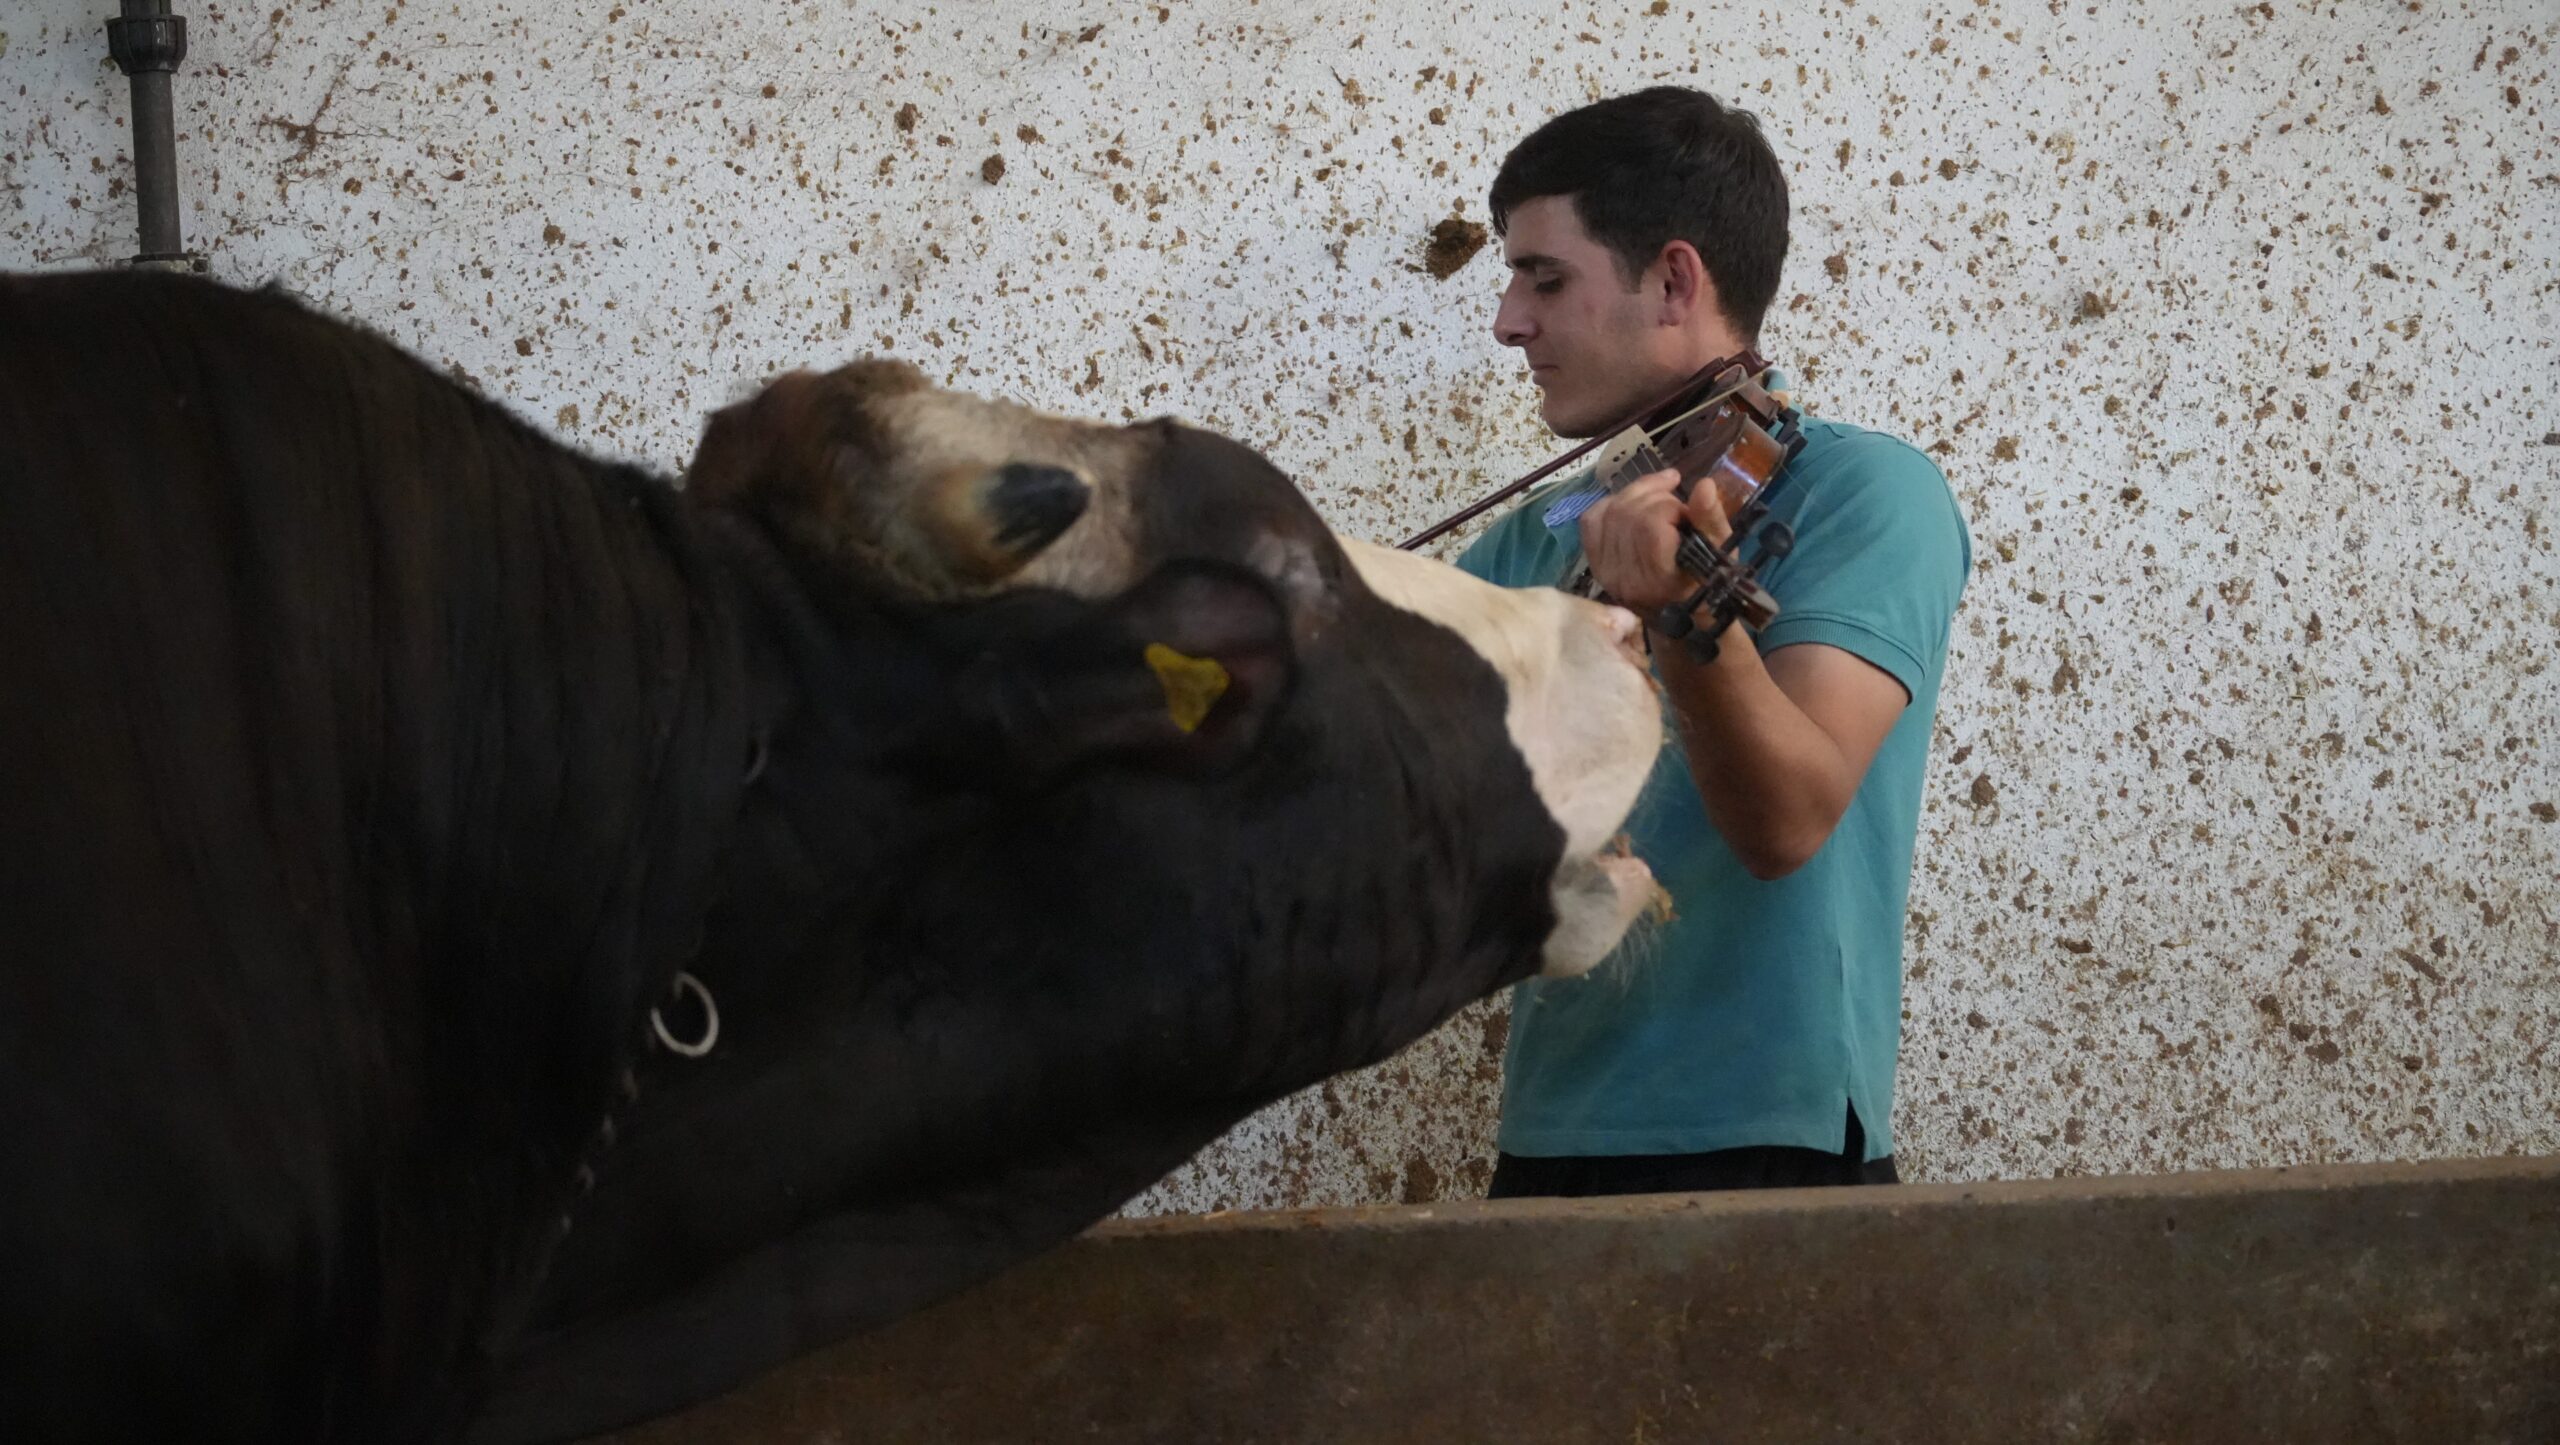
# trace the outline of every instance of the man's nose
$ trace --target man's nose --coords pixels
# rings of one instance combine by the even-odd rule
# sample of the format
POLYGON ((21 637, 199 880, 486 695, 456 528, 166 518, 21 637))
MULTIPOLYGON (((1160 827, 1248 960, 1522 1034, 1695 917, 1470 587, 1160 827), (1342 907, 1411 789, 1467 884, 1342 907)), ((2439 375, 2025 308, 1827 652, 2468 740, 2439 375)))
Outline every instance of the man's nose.
POLYGON ((1527 317, 1527 307, 1517 301, 1512 293, 1506 292, 1494 319, 1494 334, 1500 344, 1513 347, 1525 346, 1536 330, 1527 317))

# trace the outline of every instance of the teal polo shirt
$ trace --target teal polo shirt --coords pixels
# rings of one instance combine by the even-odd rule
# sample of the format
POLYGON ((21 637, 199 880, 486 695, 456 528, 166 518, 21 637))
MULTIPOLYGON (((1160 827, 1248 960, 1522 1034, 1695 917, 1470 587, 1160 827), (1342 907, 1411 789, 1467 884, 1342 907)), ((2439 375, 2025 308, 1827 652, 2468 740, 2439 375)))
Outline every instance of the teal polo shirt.
MULTIPOLYGON (((1806 419, 1806 442, 1771 505, 1797 532, 1794 551, 1761 573, 1782 610, 1755 642, 1763 655, 1800 642, 1842 647, 1893 676, 1910 697, 1830 839, 1801 869, 1773 882, 1753 879, 1708 820, 1672 729, 1628 826, 1634 846, 1675 900, 1674 921, 1634 935, 1600 966, 1581 977, 1518 984, 1505 1059, 1499 1149, 1520 1156, 1667 1154, 1774 1145, 1843 1151, 1850 1106, 1864 1127, 1868 1160, 1890 1154, 1906 901, 1926 766, 1951 622, 1972 562, 1969 531, 1943 474, 1923 453, 1894 438, 1835 421, 1806 419)), ((1473 575, 1507 586, 1557 585, 1581 564, 1577 524, 1547 529, 1541 514, 1570 478, 1546 488, 1492 526, 1457 561, 1473 575)))

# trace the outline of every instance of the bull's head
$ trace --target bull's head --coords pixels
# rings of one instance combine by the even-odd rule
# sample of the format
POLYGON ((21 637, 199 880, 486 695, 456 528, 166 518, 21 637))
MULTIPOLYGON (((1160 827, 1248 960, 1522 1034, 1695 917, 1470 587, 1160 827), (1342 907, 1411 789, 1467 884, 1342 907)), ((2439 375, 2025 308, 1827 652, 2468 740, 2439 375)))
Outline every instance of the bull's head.
MULTIPOLYGON (((1550 590, 1496 589, 1442 564, 1329 533, 1293 487, 1263 459, 1225 439, 1162 421, 1115 428, 936 388, 907 363, 867 358, 829 373, 792 372, 711 420, 688 477, 701 499, 746 509, 888 590, 925 604, 956 604, 1028 588, 1120 601, 1146 632, 1134 656, 1150 662, 1154 688, 1125 662, 1120 709, 1061 717, 1046 667, 1024 671, 1039 696, 1004 698, 1018 750, 1040 729, 1053 762, 1104 742, 1178 744, 1161 752, 1232 760, 1275 710, 1294 656, 1342 644, 1341 631, 1381 604, 1440 624, 1500 677, 1504 729, 1563 835, 1552 889, 1558 924, 1540 958, 1547 974, 1581 973, 1610 952, 1654 893, 1642 863, 1604 851, 1642 786, 1661 732, 1627 613, 1550 590), (1242 595, 1217 567, 1242 567, 1269 585, 1269 595, 1242 595)), ((1412 699, 1392 655, 1371 657, 1385 691, 1412 699)), ((1434 670, 1428 658, 1405 658, 1418 678, 1434 670)))
POLYGON ((721 1042, 707 1059, 653 1065, 559 1256, 533 1354, 507 1391, 510 1415, 560 1424, 695 1398, 787 1353, 912 1307, 1085 1227, 1263 1103, 1399 1049, 1467 1004, 1531 973, 1589 969, 1655 897, 1643 864, 1606 852, 1657 757, 1662 722, 1627 613, 1556 592, 1495 589, 1444 564, 1335 537, 1277 468, 1237 442, 1167 421, 1108 427, 939 391, 904 366, 875 361, 784 379, 712 420, 688 483, 693 501, 760 577, 770 752, 727 849, 731 888, 694 970, 720 999, 721 1042))

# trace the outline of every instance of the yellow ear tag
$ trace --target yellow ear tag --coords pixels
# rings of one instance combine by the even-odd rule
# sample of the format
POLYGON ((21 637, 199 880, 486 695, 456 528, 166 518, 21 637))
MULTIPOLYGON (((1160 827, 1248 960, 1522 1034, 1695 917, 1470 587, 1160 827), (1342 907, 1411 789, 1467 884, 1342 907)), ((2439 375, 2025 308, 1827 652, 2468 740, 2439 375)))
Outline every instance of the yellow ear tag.
POLYGON ((1230 675, 1215 659, 1191 657, 1158 642, 1145 647, 1144 658, 1161 682, 1171 720, 1186 734, 1195 732, 1230 685, 1230 675))

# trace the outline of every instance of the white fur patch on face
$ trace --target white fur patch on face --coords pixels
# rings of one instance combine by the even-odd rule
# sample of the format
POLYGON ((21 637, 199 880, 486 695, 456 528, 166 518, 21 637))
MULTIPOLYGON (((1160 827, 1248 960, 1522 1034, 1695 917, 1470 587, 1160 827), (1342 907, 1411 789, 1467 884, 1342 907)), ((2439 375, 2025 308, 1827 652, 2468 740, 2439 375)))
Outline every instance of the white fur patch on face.
POLYGON ((1605 956, 1655 896, 1649 873, 1637 859, 1599 857, 1628 816, 1655 762, 1662 740, 1662 717, 1651 679, 1633 649, 1639 626, 1632 614, 1550 588, 1504 589, 1431 559, 1344 537, 1341 544, 1371 590, 1383 600, 1455 631, 1494 668, 1508 690, 1505 724, 1542 800, 1566 837, 1554 891, 1560 922, 1549 944, 1545 972, 1580 973, 1605 956))

